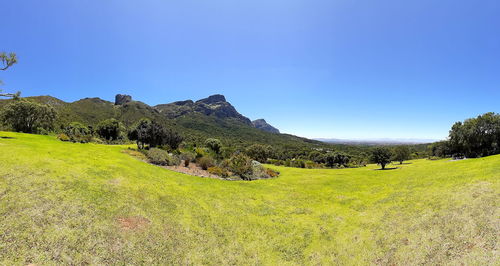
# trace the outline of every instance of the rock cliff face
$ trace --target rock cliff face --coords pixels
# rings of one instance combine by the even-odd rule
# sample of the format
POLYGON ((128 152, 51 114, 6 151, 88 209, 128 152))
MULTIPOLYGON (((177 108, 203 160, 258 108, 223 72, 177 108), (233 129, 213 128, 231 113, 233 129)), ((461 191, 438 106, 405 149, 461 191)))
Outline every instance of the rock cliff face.
POLYGON ((115 105, 122 105, 124 104, 132 101, 132 97, 130 95, 126 95, 118 94, 115 97, 115 105))
POLYGON ((169 118, 176 118, 187 114, 194 113, 200 113, 209 116, 214 116, 220 118, 233 118, 248 125, 252 125, 251 120, 237 112, 237 110, 228 102, 226 100, 224 96, 219 94, 216 94, 204 99, 199 100, 195 102, 191 100, 181 101, 174 102, 169 104, 162 104, 155 106, 158 111, 169 118))
POLYGON ((258 129, 269 132, 278 134, 281 132, 276 128, 274 127, 269 124, 263 119, 258 119, 254 121, 252 121, 253 126, 258 129))

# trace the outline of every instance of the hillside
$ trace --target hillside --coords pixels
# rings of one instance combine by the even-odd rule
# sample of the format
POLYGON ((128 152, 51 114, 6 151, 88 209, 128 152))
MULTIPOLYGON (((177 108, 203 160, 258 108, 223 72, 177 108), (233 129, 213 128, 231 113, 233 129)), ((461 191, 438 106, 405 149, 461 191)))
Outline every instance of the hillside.
MULTIPOLYGON (((134 101, 129 95, 118 95, 115 103, 96 98, 87 98, 69 103, 50 96, 25 97, 25 99, 53 106, 58 112, 57 128, 63 127, 71 122, 81 122, 87 125, 94 126, 104 119, 114 118, 124 123, 125 127, 131 127, 142 118, 149 118, 174 129, 182 134, 186 140, 201 143, 207 138, 219 138, 228 146, 237 147, 245 147, 254 143, 271 144, 278 150, 293 150, 297 152, 304 149, 309 150, 318 149, 353 150, 358 152, 364 149, 342 145, 332 145, 287 134, 279 134, 254 126, 248 118, 242 115, 221 95, 213 95, 195 102, 190 100, 159 105, 153 107, 139 101, 134 101)), ((0 100, 0 109, 5 104, 12 100, 0 100)))
POLYGON ((373 164, 365 168, 332 170, 328 169, 315 170, 275 167, 281 174, 280 178, 247 182, 207 179, 180 174, 142 162, 121 151, 127 147, 90 144, 76 144, 58 141, 54 137, 5 132, 0 132, 0 265, 89 264, 133 264, 288 265, 295 264, 374 265, 443 265, 495 265, 500 259, 498 255, 500 171, 500 155, 460 161, 440 160, 416 160, 389 171, 376 171, 373 164))

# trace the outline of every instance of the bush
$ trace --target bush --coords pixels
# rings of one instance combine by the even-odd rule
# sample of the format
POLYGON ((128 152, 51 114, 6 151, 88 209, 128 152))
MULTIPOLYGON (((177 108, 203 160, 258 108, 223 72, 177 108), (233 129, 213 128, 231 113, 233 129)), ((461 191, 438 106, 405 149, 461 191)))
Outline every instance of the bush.
POLYGON ((202 148, 196 148, 195 151, 195 157, 196 159, 200 159, 200 158, 209 156, 209 152, 206 149, 202 148))
POLYGON ((213 151, 218 155, 220 154, 222 146, 222 144, 220 140, 212 138, 210 138, 206 140, 205 143, 206 146, 213 151))
POLYGON ((117 120, 112 118, 113 119, 108 119, 100 122, 97 127, 97 131, 96 131, 99 136, 109 141, 116 140, 122 137, 122 135, 124 132, 124 128, 122 124, 122 123, 117 120))
POLYGON ((150 162, 154 164, 161 165, 170 165, 171 163, 171 156, 167 153, 169 152, 160 149, 154 148, 153 148, 148 151, 147 151, 146 155, 150 162))
POLYGON ((278 177, 280 173, 279 172, 269 168, 266 168, 266 174, 271 178, 278 177))
POLYGON ((77 142, 86 143, 91 141, 92 137, 91 132, 88 127, 80 123, 76 122, 72 122, 64 129, 64 133, 69 137, 72 142, 77 142))
POLYGON ((219 176, 219 177, 228 178, 230 174, 229 173, 226 169, 217 166, 213 166, 208 168, 208 172, 211 174, 219 176))
POLYGON ((212 158, 208 157, 203 157, 198 160, 198 162, 199 166, 204 170, 206 170, 211 167, 215 165, 214 160, 212 158))
POLYGON ((70 137, 63 133, 60 133, 57 137, 59 140, 64 141, 71 141, 70 137))
POLYGON ((244 180, 252 180, 253 169, 252 168, 252 160, 247 156, 243 154, 239 153, 234 155, 229 159, 228 165, 229 169, 229 170, 240 177, 244 180))
POLYGON ((245 151, 248 156, 255 160, 263 163, 267 161, 268 158, 272 156, 273 152, 272 147, 268 145, 254 144, 250 146, 245 151))

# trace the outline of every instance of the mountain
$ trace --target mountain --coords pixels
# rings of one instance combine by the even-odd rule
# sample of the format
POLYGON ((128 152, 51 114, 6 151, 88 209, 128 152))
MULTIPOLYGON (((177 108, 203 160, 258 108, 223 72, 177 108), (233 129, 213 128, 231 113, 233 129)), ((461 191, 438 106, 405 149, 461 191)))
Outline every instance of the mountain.
POLYGON ((237 112, 234 106, 227 102, 224 96, 219 94, 216 94, 204 99, 199 100, 195 102, 191 100, 172 102, 174 103, 156 105, 154 108, 169 118, 177 118, 188 114, 199 113, 208 116, 212 116, 223 119, 228 118, 232 118, 245 124, 252 125, 251 120, 237 112))
POLYGON ((263 119, 258 119, 253 121, 252 122, 253 126, 258 129, 268 132, 272 133, 276 133, 278 134, 281 132, 276 128, 274 127, 269 124, 263 119))
MULTIPOLYGON (((226 99, 223 95, 213 95, 197 101, 189 100, 151 106, 139 101, 135 101, 130 95, 117 95, 114 102, 107 101, 99 98, 86 98, 73 102, 66 102, 51 96, 37 96, 23 98, 28 100, 53 106, 58 112, 58 118, 56 122, 56 128, 61 129, 71 122, 80 122, 90 126, 95 126, 102 120, 114 118, 122 122, 128 129, 141 119, 146 118, 159 122, 179 132, 185 137, 186 141, 201 144, 208 138, 219 138, 227 146, 237 149, 246 147, 254 143, 268 144, 279 150, 288 151, 297 151, 315 149, 321 149, 325 150, 332 149, 332 145, 287 134, 272 133, 253 126, 251 120, 239 113, 226 99)), ((8 100, 0 100, 0 109, 12 99, 8 100)))

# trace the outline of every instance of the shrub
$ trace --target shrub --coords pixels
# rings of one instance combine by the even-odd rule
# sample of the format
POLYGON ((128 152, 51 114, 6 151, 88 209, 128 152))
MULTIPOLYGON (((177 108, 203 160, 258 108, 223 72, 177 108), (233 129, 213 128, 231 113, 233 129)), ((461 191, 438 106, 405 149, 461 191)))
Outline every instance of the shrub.
POLYGON ((220 177, 227 178, 229 177, 229 172, 225 169, 217 166, 213 166, 208 168, 208 172, 211 174, 216 175, 220 177))
POLYGON ((250 178, 251 180, 256 179, 268 178, 269 177, 267 174, 266 169, 262 166, 260 162, 256 161, 252 161, 251 166, 252 164, 251 178, 250 178))
POLYGON ((199 166, 204 170, 206 170, 211 167, 215 165, 214 160, 212 158, 208 157, 203 157, 198 160, 198 162, 199 166))
POLYGON ((92 137, 91 132, 88 127, 80 123, 76 122, 72 122, 64 129, 64 133, 69 137, 72 142, 77 142, 86 143, 91 141, 92 137))
POLYGON ((71 140, 70 137, 63 133, 60 133, 57 137, 59 140, 64 141, 69 141, 71 140))
POLYGON ((205 145, 210 149, 216 153, 217 155, 220 154, 222 146, 222 144, 220 140, 212 138, 210 138, 205 141, 205 145))
POLYGON ((252 166, 252 160, 247 156, 241 153, 237 153, 239 154, 235 154, 230 158, 228 164, 230 172, 231 171, 236 175, 240 177, 244 180, 252 180, 252 173, 253 175, 252 166))
POLYGON ((161 165, 170 165, 171 163, 171 156, 167 153, 169 152, 160 149, 154 148, 153 148, 148 151, 147 151, 146 155, 150 162, 154 164, 161 165))
POLYGON ((99 136, 109 141, 116 140, 120 138, 124 130, 122 123, 117 120, 112 118, 113 119, 108 119, 100 122, 97 127, 97 131, 96 131, 99 136))
POLYGON ((263 163, 267 161, 268 158, 272 156, 273 150, 272 152, 272 147, 268 145, 254 144, 250 146, 245 151, 248 156, 255 160, 263 163))
POLYGON ((195 158, 198 159, 202 158, 203 157, 207 157, 209 154, 207 150, 203 148, 196 148, 195 151, 195 158))
POLYGON ((269 168, 266 168, 266 173, 269 177, 274 178, 274 177, 278 177, 280 173, 279 172, 269 168))

